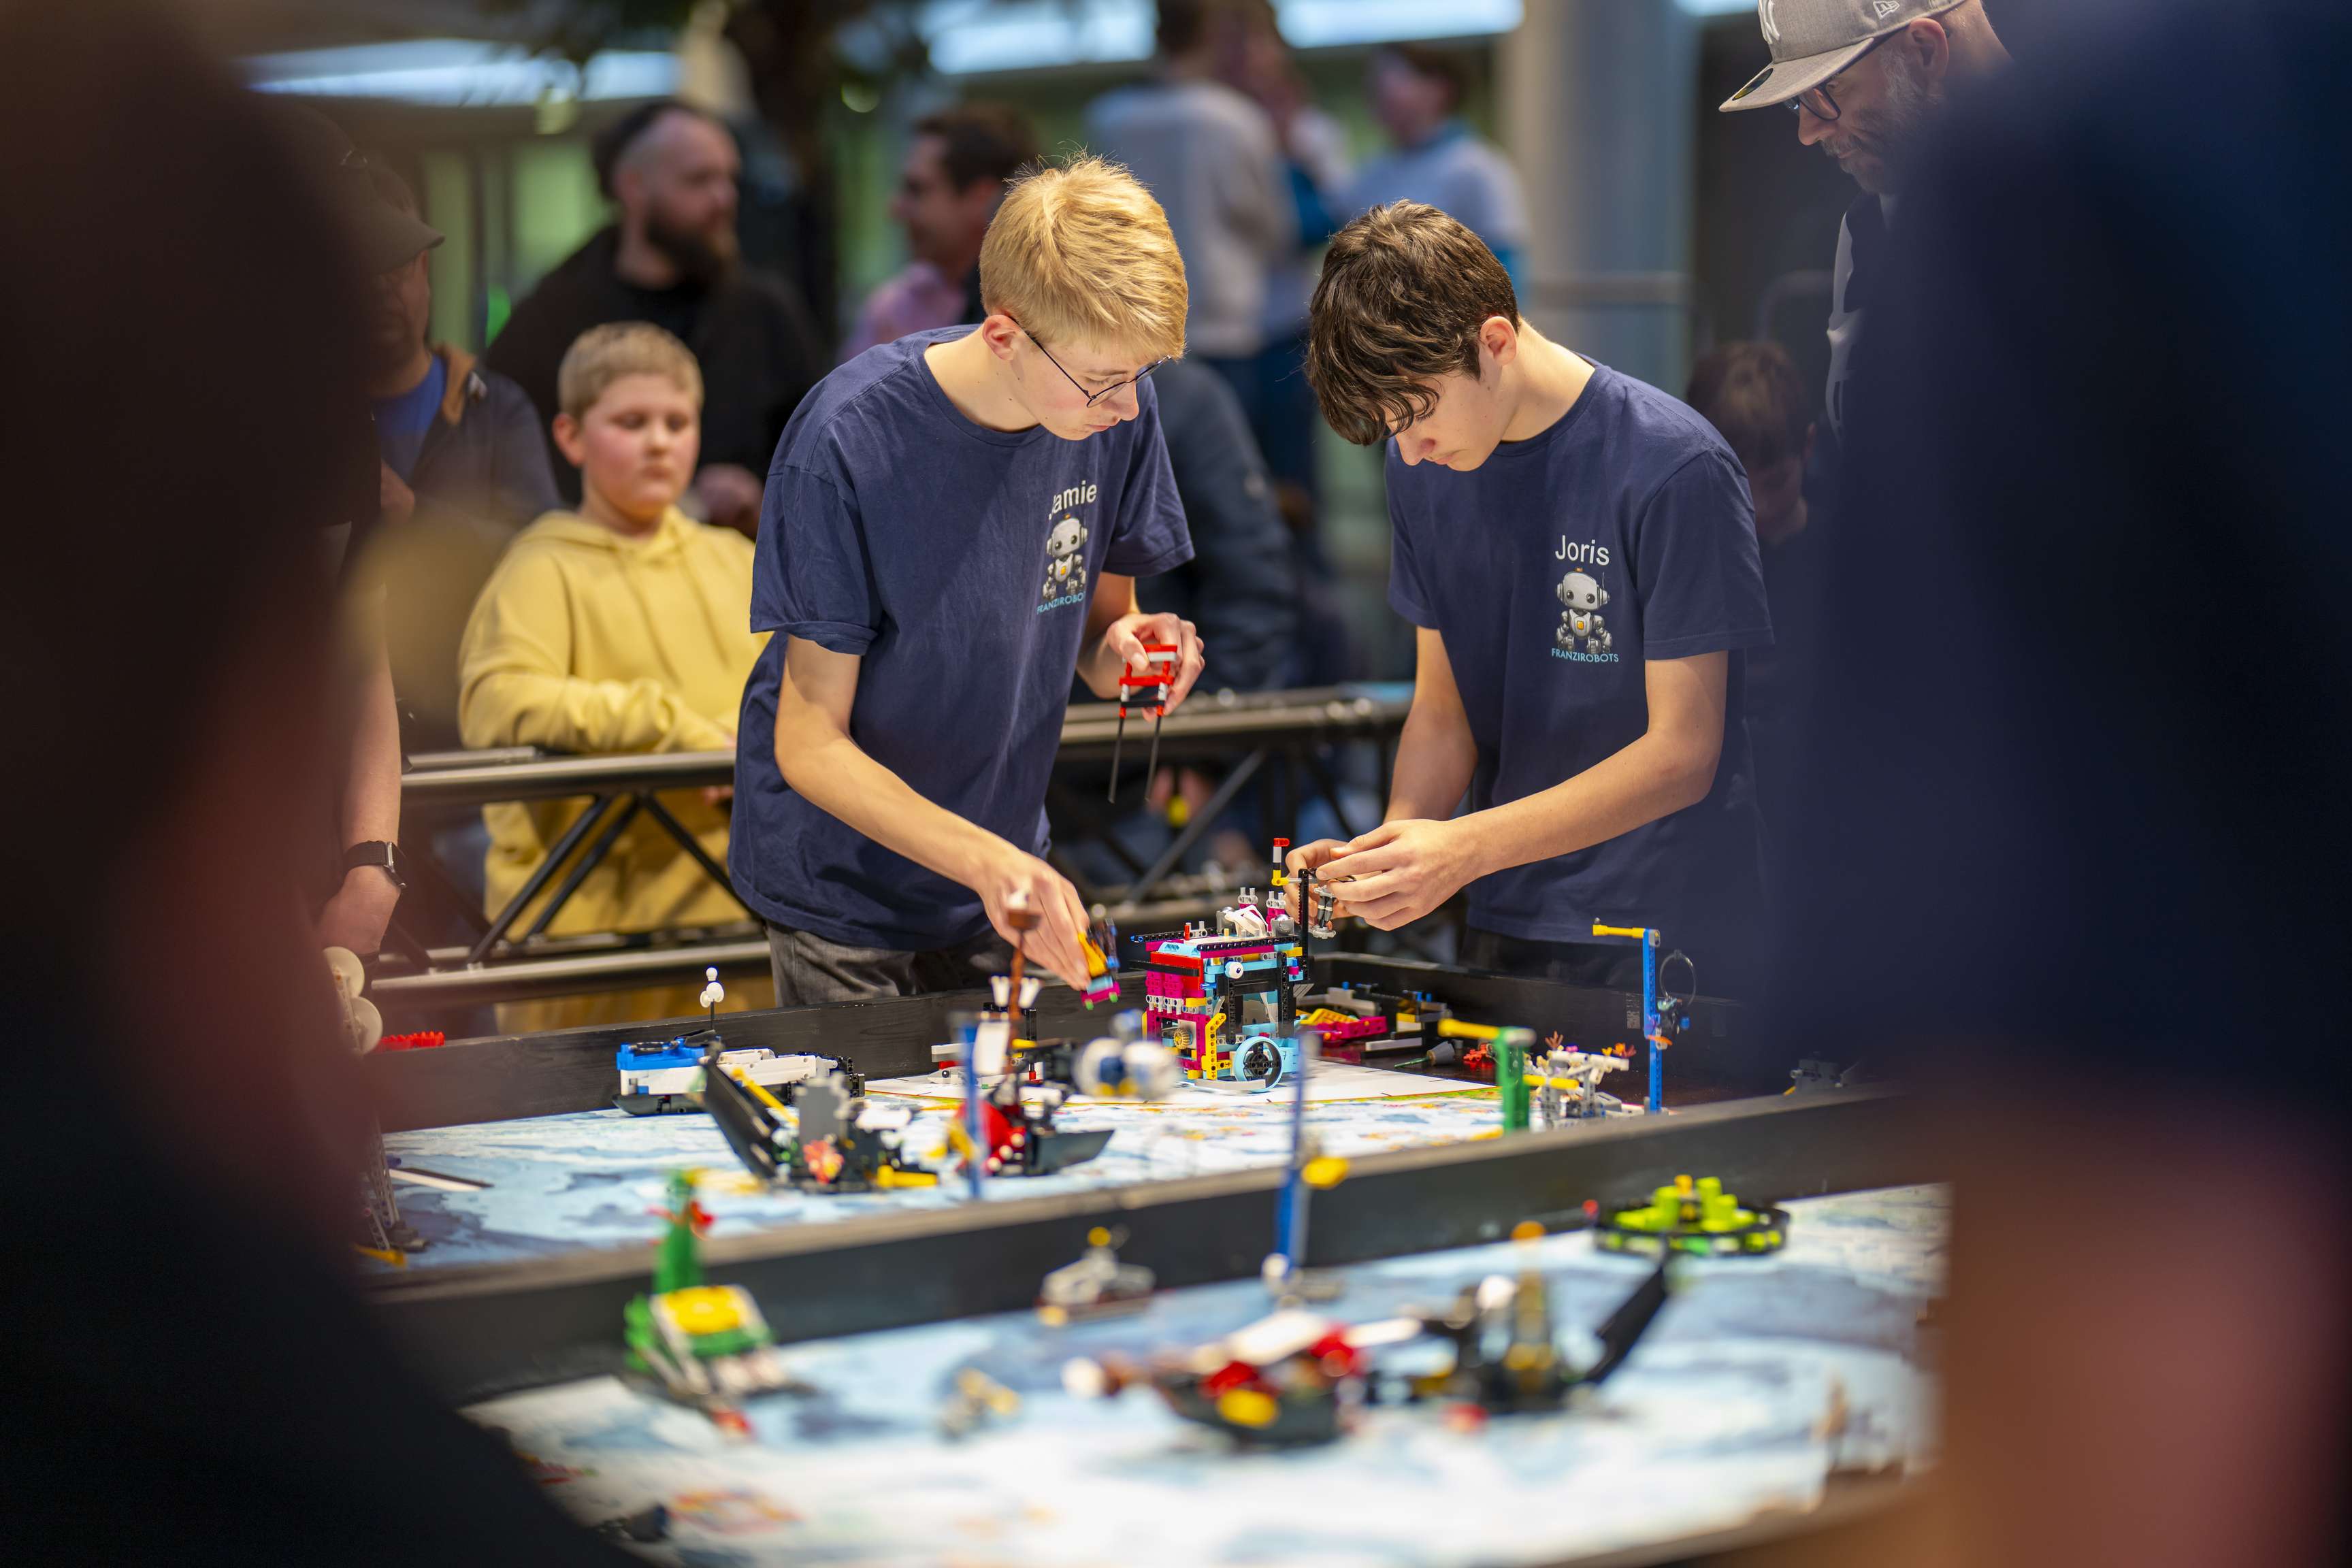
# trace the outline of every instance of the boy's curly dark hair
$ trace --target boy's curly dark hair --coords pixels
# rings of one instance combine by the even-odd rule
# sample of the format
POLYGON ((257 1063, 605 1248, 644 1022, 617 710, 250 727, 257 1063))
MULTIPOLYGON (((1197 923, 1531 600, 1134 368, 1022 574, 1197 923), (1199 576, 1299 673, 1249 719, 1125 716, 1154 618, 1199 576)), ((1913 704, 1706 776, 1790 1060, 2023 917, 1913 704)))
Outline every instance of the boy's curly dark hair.
POLYGON ((1307 373, 1326 419, 1340 436, 1358 445, 1373 445, 1432 412, 1438 398, 1433 382, 1449 374, 1479 374, 1478 329, 1491 317, 1519 321, 1512 279, 1487 246, 1462 224, 1432 205, 1407 201, 1373 208, 1346 226, 1331 241, 1313 300, 1307 373))

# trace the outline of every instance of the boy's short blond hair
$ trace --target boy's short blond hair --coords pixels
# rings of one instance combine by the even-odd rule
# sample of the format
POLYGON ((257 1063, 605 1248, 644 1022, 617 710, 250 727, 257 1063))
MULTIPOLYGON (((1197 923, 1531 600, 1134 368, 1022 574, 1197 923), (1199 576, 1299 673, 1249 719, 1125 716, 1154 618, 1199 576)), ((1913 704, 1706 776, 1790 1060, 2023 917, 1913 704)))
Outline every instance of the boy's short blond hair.
POLYGON ((1127 170, 1097 157, 1080 155, 1063 164, 1034 170, 1013 180, 985 236, 979 261, 982 299, 991 312, 1007 314, 1035 339, 1049 346, 1083 342, 1106 350, 1127 350, 1147 358, 1173 358, 1183 353, 1188 290, 1183 263, 1160 205, 1127 170))
POLYGON ((685 392, 699 410, 705 395, 698 364, 692 352, 672 333, 649 322, 617 322, 593 327, 576 338, 561 361, 557 379, 559 408, 577 421, 615 381, 635 374, 667 377, 685 392))

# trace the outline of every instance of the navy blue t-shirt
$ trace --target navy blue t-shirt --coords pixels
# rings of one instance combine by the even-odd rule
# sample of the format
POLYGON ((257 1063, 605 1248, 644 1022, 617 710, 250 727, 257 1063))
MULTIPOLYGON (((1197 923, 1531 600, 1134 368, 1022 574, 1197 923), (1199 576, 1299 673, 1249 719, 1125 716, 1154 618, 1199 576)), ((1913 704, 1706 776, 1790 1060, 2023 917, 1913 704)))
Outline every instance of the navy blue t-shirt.
POLYGON ((1044 803, 1096 574, 1157 574, 1192 556, 1148 381, 1139 387, 1139 416, 1077 443, 1040 428, 1011 433, 983 429, 955 410, 922 358, 925 348, 971 332, 963 325, 913 334, 867 351, 825 377, 792 416, 767 478, 754 569, 751 626, 774 635, 749 679, 741 706, 730 866, 739 896, 770 921, 849 944, 925 952, 972 939, 987 928, 979 896, 868 840, 787 786, 772 757, 776 703, 787 636, 863 658, 849 732, 862 750, 929 801, 1025 848, 1042 852, 1046 839, 1044 803))
MULTIPOLYGON (((1386 472, 1393 539, 1390 604, 1410 622, 1441 632, 1478 752, 1469 804, 1476 811, 1544 791, 1599 763, 1642 735, 1648 725, 1643 663, 1769 644, 1769 622, 1745 474, 1727 444, 1688 406, 1646 384, 1596 363, 1586 388, 1559 421, 1530 439, 1503 445, 1474 472, 1404 464, 1391 442, 1386 472)), ((1590 848, 1500 871, 1470 884, 1469 923, 1503 935, 1550 942, 1589 937, 1593 921, 1657 927, 1666 943, 1702 953, 1752 931, 1760 894, 1760 838, 1744 714, 1741 658, 1732 652, 1721 763, 1706 800, 1590 848)))
POLYGON ((434 354, 426 375, 408 392, 373 402, 382 459, 405 482, 413 472, 426 437, 439 411, 446 384, 446 365, 439 354, 434 354))

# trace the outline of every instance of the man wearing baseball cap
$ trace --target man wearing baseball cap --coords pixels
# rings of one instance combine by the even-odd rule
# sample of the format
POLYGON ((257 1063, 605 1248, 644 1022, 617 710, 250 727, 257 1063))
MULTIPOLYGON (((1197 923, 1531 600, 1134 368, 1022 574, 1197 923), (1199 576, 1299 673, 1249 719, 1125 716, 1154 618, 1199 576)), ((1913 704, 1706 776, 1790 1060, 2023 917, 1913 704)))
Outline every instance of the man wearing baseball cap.
POLYGON ((1759 18, 1772 62, 1719 107, 1727 112, 1782 104, 1796 114, 1801 142, 1823 149, 1866 193, 1844 216, 1837 251, 1829 334, 1832 358, 1824 405, 1834 434, 1844 436, 1843 391, 1875 267, 1884 253, 1886 225, 1907 165, 1953 85, 1995 74, 2011 61, 1979 0, 1759 0, 1759 18))

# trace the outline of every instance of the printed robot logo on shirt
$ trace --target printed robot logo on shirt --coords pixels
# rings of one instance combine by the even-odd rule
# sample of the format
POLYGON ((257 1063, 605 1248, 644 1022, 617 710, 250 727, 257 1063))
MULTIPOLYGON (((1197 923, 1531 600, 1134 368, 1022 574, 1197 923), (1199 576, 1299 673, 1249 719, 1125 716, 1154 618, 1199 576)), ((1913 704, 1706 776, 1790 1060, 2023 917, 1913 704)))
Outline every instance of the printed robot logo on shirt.
POLYGON ((1611 596, 1590 573, 1579 570, 1567 574, 1555 591, 1564 607, 1555 641, 1561 648, 1573 652, 1580 637, 1583 639, 1586 653, 1600 654, 1609 652, 1613 641, 1599 611, 1610 602, 1611 596))
POLYGON ((1130 666, 1123 666, 1119 677, 1118 711, 1110 779, 1106 800, 1116 802, 1124 726, 1131 702, 1137 709, 1149 705, 1154 723, 1147 769, 1147 784, 1155 773, 1161 723, 1170 695, 1178 649, 1172 645, 1149 643, 1143 644, 1143 669, 1139 674, 1130 666), (1154 693, 1148 700, 1139 695, 1147 691, 1154 693))
POLYGON ((1047 542, 1048 558, 1041 596, 1041 605, 1056 604, 1086 594, 1087 580, 1083 551, 1089 533, 1075 515, 1066 515, 1050 529, 1047 542))

